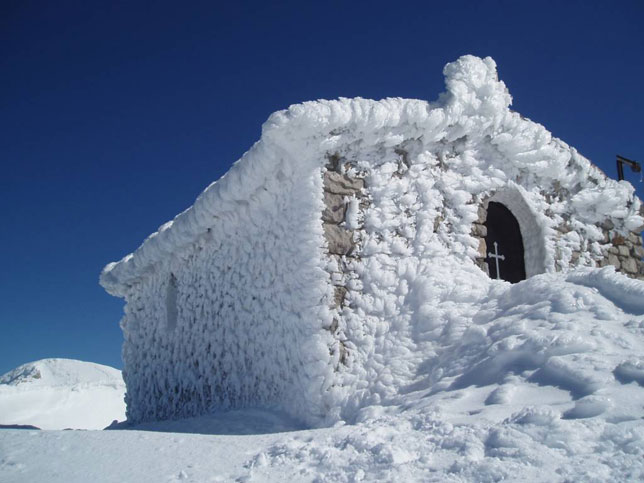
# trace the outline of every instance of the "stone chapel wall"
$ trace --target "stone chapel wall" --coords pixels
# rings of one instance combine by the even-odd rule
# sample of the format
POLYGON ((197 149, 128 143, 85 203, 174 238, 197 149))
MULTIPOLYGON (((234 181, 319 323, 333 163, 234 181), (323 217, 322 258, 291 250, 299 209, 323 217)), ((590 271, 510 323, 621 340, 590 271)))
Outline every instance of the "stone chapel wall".
POLYGON ((625 235, 620 234, 614 230, 614 226, 611 222, 607 222, 601 226, 604 236, 604 242, 609 245, 604 258, 599 262, 599 266, 603 266, 612 265, 619 271, 631 277, 644 280, 644 249, 642 241, 642 235, 638 232, 630 232, 625 235))
MULTIPOLYGON (((613 222, 608 220, 599 227, 604 235, 602 242, 602 256, 595 262, 599 268, 610 265, 614 266, 616 270, 632 278, 644 280, 644 249, 642 237, 640 232, 631 231, 624 235, 617 231, 613 222)), ((478 219, 472 224, 472 236, 479 241, 479 249, 475 262, 485 273, 489 274, 489 269, 487 259, 488 248, 486 244, 487 229, 485 223, 487 216, 487 199, 478 206, 478 219)), ((581 250, 574 250, 569 260, 568 267, 573 268, 578 266, 582 254, 581 250)), ((555 228, 556 236, 564 236, 572 230, 566 224, 555 228)), ((561 269, 562 257, 557 257, 555 268, 561 269)), ((644 216, 644 204, 639 212, 644 216)))
MULTIPOLYGON (((325 208, 322 215, 325 238, 327 242, 329 254, 334 261, 336 269, 332 270, 331 277, 334 290, 333 309, 341 310, 346 305, 347 283, 352 277, 351 262, 356 259, 358 231, 346 225, 347 202, 350 197, 357 198, 363 209, 368 203, 364 190, 365 186, 364 179, 356 176, 352 177, 347 174, 350 164, 337 155, 329 155, 323 178, 325 208)), ((600 267, 611 265, 621 272, 632 278, 644 279, 644 249, 641 234, 637 232, 629 232, 626 236, 617 232, 613 223, 609 219, 600 227, 604 234, 604 238, 601 243, 603 256, 594 256, 596 265, 600 267)), ((478 205, 478 217, 472 225, 471 235, 478 240, 478 252, 474 263, 489 276, 489 270, 487 258, 488 250, 485 239, 487 232, 485 224, 487 217, 487 204, 491 198, 487 198, 478 205)), ((581 250, 574 250, 569 258, 565 259, 561 256, 555 256, 555 269, 560 270, 565 266, 572 268, 580 265, 582 256, 581 250)), ((556 237, 565 236, 571 229, 566 225, 554 227, 556 237)), ((334 322, 331 328, 332 333, 338 327, 334 322)), ((535 241, 525 240, 527 246, 535 241)), ((644 204, 640 211, 644 217, 644 204)))
POLYGON ((347 296, 352 280, 357 277, 353 269, 357 258, 357 230, 347 222, 347 216, 349 200, 353 199, 364 206, 366 202, 363 192, 365 186, 364 179, 354 176, 349 176, 346 171, 346 166, 338 155, 331 155, 323 176, 324 209, 322 215, 324 233, 328 248, 328 254, 331 260, 331 265, 330 275, 334 293, 331 308, 336 314, 331 325, 328 329, 338 342, 339 352, 339 363, 346 364, 346 351, 345 342, 339 322, 341 312, 348 303, 347 296))

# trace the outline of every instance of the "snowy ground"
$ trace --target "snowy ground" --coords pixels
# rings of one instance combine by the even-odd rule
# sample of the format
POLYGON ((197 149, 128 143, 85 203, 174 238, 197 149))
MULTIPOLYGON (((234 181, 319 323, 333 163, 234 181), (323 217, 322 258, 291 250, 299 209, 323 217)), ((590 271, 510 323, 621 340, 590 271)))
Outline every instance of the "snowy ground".
POLYGON ((537 481, 631 481, 644 477, 642 421, 610 423, 596 419, 563 420, 545 402, 540 409, 520 410, 513 416, 494 423, 463 408, 482 406, 485 391, 473 390, 456 402, 457 410, 443 410, 375 411, 361 423, 324 429, 283 432, 265 432, 272 429, 282 431, 288 428, 288 419, 280 420, 276 414, 256 411, 240 411, 210 418, 200 418, 142 429, 119 431, 53 431, 7 430, 0 432, 0 479, 7 482, 30 481, 72 482, 173 481, 374 481, 497 481, 503 479, 537 481))
POLYGON ((644 285, 604 269, 579 271, 568 275, 540 275, 518 284, 495 283, 473 313, 443 307, 444 330, 455 332, 447 344, 429 360, 416 382, 392 400, 362 409, 354 422, 321 429, 304 429, 295 421, 276 411, 245 410, 180 421, 149 423, 133 427, 122 424, 110 431, 66 431, 0 430, 0 480, 9 482, 144 481, 497 481, 631 481, 644 479, 644 285))

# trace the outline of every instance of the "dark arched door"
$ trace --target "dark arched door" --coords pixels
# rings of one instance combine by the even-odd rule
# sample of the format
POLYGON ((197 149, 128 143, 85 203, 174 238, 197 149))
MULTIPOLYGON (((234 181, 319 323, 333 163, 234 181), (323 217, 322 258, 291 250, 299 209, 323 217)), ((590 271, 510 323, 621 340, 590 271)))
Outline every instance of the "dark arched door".
POLYGON ((487 249, 487 261, 491 278, 504 280, 513 283, 526 279, 524 256, 524 246, 518 221, 507 207, 500 203, 489 201, 486 220, 487 234, 485 238, 487 249))

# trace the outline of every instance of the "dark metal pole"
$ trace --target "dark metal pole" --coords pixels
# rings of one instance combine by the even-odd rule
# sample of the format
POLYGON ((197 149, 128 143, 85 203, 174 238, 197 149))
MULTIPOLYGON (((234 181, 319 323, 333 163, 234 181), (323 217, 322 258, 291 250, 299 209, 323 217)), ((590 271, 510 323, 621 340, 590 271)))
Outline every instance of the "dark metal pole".
POLYGON ((616 159, 618 175, 618 180, 624 180, 623 165, 624 163, 630 166, 632 171, 637 173, 641 172, 641 165, 637 162, 623 157, 617 154, 617 161, 616 159))

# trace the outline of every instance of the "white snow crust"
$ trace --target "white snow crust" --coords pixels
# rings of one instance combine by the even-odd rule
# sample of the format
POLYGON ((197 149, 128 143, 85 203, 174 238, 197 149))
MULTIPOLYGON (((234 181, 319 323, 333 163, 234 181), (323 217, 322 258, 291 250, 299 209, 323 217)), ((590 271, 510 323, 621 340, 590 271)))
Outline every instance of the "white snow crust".
POLYGON ((0 425, 30 425, 45 429, 103 429, 115 420, 123 420, 125 416, 125 404, 124 400, 125 386, 120 371, 108 366, 87 362, 65 359, 45 359, 22 365, 0 377, 0 425))
MULTIPOLYGON (((261 139, 219 180, 208 187, 192 206, 148 238, 134 253, 104 268, 100 282, 110 293, 126 298, 123 351, 129 420, 138 421, 183 417, 227 408, 276 407, 314 426, 361 419, 367 407, 398 407, 413 392, 439 393, 474 386, 500 385, 491 401, 506 401, 513 392, 505 380, 529 370, 524 387, 554 386, 566 402, 596 396, 600 389, 614 383, 614 371, 637 378, 639 363, 599 357, 600 348, 618 346, 606 324, 616 324, 623 331, 641 331, 639 312, 642 283, 594 269, 571 273, 569 282, 553 273, 568 270, 574 252, 581 252, 577 265, 593 268, 606 247, 598 224, 610 219, 618 234, 641 227, 640 204, 630 184, 611 180, 585 158, 537 124, 510 110, 511 95, 497 76, 494 60, 465 56, 445 67, 446 91, 435 103, 395 98, 374 101, 357 98, 303 103, 273 114, 264 125, 261 139), (368 205, 361 213, 357 202, 351 202, 346 226, 356 230, 359 257, 345 259, 348 307, 331 309, 331 273, 339 271, 327 254, 322 227, 322 176, 330 153, 351 162, 346 174, 365 179, 368 205), (474 263, 479 243, 470 232, 481 200, 491 196, 505 202, 518 219, 526 244, 529 280, 514 287, 489 279, 474 263), (609 302, 595 294, 598 284, 608 298, 629 293, 631 315, 609 316, 609 302), (340 342, 347 348, 347 363, 340 363, 340 342), (564 235, 554 229, 564 224, 571 230, 564 235), (335 317, 339 329, 329 332, 335 317)), ((611 405, 590 398, 571 414, 591 414, 611 405)), ((559 419, 536 412, 510 419, 517 425, 559 419)))

